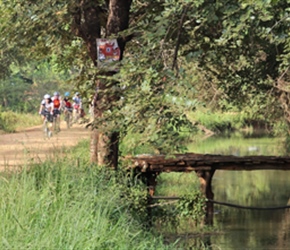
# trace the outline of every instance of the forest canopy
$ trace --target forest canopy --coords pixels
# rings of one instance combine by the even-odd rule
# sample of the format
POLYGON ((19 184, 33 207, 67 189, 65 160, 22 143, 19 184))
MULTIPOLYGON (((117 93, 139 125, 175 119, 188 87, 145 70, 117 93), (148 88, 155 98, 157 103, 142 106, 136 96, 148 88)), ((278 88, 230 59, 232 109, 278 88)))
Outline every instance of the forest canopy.
POLYGON ((4 105, 13 81, 17 78, 17 87, 20 92, 29 85, 48 83, 45 79, 38 81, 34 78, 39 72, 39 65, 46 65, 59 75, 57 84, 65 82, 72 88, 77 88, 88 101, 94 96, 96 89, 96 79, 102 79, 108 86, 104 91, 104 96, 109 96, 104 103, 106 107, 96 126, 101 131, 119 131, 121 140, 129 133, 142 134, 133 144, 150 144, 160 152, 164 152, 179 150, 180 141, 184 141, 184 131, 194 129, 186 114, 201 107, 214 111, 246 112, 251 120, 265 120, 273 123, 282 120, 289 124, 290 118, 289 101, 290 29, 289 0, 225 1, 200 0, 196 1, 185 0, 181 1, 168 0, 146 1, 125 1, 130 7, 128 27, 109 34, 108 21, 113 1, 93 0, 73 1, 28 1, 20 0, 8 1, 0 0, 0 47, 1 55, 0 62, 1 90, 0 95, 1 105, 4 105), (96 60, 95 37, 113 37, 117 35, 124 42, 124 53, 119 66, 120 70, 112 76, 108 76, 97 65, 96 60))

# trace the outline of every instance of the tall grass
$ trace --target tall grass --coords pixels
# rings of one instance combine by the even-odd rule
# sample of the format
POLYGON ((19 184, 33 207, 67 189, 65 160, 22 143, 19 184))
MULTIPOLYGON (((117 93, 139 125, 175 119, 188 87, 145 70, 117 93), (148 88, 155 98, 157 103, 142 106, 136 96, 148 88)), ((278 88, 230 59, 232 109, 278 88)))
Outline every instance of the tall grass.
POLYGON ((246 126, 246 122, 247 118, 245 114, 241 113, 225 112, 212 112, 209 110, 202 110, 200 109, 198 110, 187 114, 188 119, 194 123, 197 122, 202 125, 214 132, 218 133, 236 129, 240 129, 246 126))
POLYGON ((17 118, 16 129, 17 131, 22 130, 29 127, 34 126, 40 125, 42 124, 42 120, 40 116, 41 115, 36 114, 26 113, 16 113, 17 118))
POLYGON ((10 111, 2 111, 1 113, 1 106, 0 109, 0 130, 10 133, 18 130, 22 130, 29 127, 41 124, 41 120, 39 116, 39 115, 34 114, 22 113, 18 113, 10 111))
POLYGON ((18 173, 1 172, 0 177, 0 237, 0 249, 131 249, 173 249, 173 246, 164 246, 161 237, 153 235, 150 231, 144 230, 141 224, 132 214, 127 202, 122 198, 123 194, 118 181, 119 176, 112 172, 89 165, 81 152, 86 149, 80 148, 62 158, 58 158, 54 161, 47 161, 42 164, 32 166, 18 173))
POLYGON ((157 195, 170 196, 179 196, 186 195, 192 193, 197 190, 199 190, 200 186, 198 178, 195 173, 163 173, 158 176, 157 182, 158 182, 156 193, 157 191, 157 195))

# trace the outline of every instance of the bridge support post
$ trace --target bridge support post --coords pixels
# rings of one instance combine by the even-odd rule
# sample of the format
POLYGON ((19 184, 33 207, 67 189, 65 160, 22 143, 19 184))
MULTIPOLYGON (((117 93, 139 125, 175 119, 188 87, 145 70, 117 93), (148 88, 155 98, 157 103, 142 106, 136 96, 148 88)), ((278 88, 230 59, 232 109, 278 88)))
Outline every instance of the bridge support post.
POLYGON ((149 194, 147 212, 147 216, 148 218, 147 223, 148 223, 147 225, 150 229, 152 226, 152 209, 150 206, 152 203, 152 198, 154 195, 157 183, 156 179, 158 174, 159 173, 150 172, 146 172, 146 179, 147 189, 149 194))
POLYGON ((150 196, 153 196, 154 195, 157 183, 156 179, 158 174, 153 172, 148 172, 147 174, 146 172, 147 185, 148 191, 150 196))
MULTIPOLYGON (((215 169, 210 169, 212 170, 197 170, 196 173, 199 178, 201 191, 207 199, 209 199, 213 200, 214 196, 214 194, 212 191, 212 187, 211 183, 213 176, 215 172, 215 169)), ((206 203, 206 207, 205 224, 211 225, 213 224, 214 206, 212 202, 207 201, 206 203)))

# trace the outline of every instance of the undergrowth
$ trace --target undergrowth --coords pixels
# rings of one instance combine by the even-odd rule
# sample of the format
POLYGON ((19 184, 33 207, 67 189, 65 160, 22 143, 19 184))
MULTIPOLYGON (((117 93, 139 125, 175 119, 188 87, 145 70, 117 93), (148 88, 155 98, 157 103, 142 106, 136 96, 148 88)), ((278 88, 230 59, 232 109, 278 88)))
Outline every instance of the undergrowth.
MULTIPOLYGON (((0 173, 0 219, 1 223, 0 230, 0 249, 110 249, 183 249, 184 242, 180 242, 178 236, 174 238, 168 237, 168 233, 177 231, 160 230, 159 225, 172 228, 183 226, 188 223, 188 215, 193 222, 197 222, 203 216, 204 202, 196 200, 200 194, 188 196, 183 195, 181 200, 174 206, 170 208, 160 204, 154 208, 148 208, 148 195, 145 184, 137 178, 122 170, 114 171, 104 167, 99 167, 90 163, 87 156, 88 141, 82 141, 77 147, 69 149, 40 164, 32 164, 25 167, 19 172, 9 172, 9 170, 0 173), (201 205, 197 208, 195 204, 201 205)), ((191 248, 193 249, 207 249, 205 248, 191 248)))
POLYGON ((174 249, 174 245, 164 245, 162 237, 153 235, 151 231, 144 228, 140 217, 145 214, 139 210, 139 214, 133 212, 138 210, 138 206, 132 207, 133 201, 136 197, 125 192, 126 188, 124 175, 104 168, 99 168, 94 165, 90 165, 82 153, 85 149, 83 144, 81 148, 74 149, 64 157, 60 158, 56 157, 56 161, 47 161, 41 164, 36 164, 18 173, 4 172, 0 173, 0 190, 1 194, 0 205, 0 219, 1 223, 0 230, 1 239, 0 244, 0 249, 135 249, 174 249))
POLYGON ((39 125, 41 124, 41 120, 39 116, 34 114, 24 113, 18 113, 10 111, 1 111, 1 106, 0 109, 0 130, 9 133, 24 129, 32 126, 39 125))

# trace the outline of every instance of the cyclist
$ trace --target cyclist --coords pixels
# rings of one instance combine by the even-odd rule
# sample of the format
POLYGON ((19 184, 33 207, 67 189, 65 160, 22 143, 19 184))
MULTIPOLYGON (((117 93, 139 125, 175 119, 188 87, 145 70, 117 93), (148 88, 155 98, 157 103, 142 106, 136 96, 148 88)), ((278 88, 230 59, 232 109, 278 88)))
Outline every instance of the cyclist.
POLYGON ((39 110, 39 114, 42 115, 43 121, 46 118, 50 118, 47 120, 51 121, 52 120, 51 117, 53 114, 53 103, 51 98, 49 94, 45 94, 43 100, 41 102, 39 110))
POLYGON ((60 117, 62 105, 60 96, 59 92, 54 92, 54 95, 52 99, 54 108, 53 109, 53 115, 56 119, 56 129, 58 133, 60 130, 60 117))
POLYGON ((72 117, 73 108, 72 104, 69 100, 69 92, 67 92, 63 95, 65 96, 63 102, 62 106, 63 108, 65 120, 67 122, 71 122, 67 120, 69 119, 69 117, 72 117))
POLYGON ((79 111, 80 111, 82 104, 82 103, 79 92, 76 92, 73 98, 72 97, 73 103, 73 107, 79 111))
POLYGON ((77 121, 81 114, 82 106, 82 101, 80 97, 80 93, 78 92, 77 91, 72 99, 73 101, 73 105, 74 121, 72 122, 77 122, 77 121))
MULTIPOLYGON (((53 116, 53 110, 54 108, 52 100, 50 95, 49 94, 45 94, 43 100, 41 102, 39 110, 39 113, 42 117, 44 123, 45 119, 47 119, 48 123, 49 121, 51 125, 50 128, 52 126, 53 116)), ((49 136, 51 136, 51 131, 49 131, 49 136)), ((49 125, 48 128, 49 130, 49 125)))
POLYGON ((63 106, 65 114, 67 112, 72 112, 72 109, 73 107, 70 101, 69 100, 69 92, 67 92, 63 95, 65 96, 64 99, 63 106))

